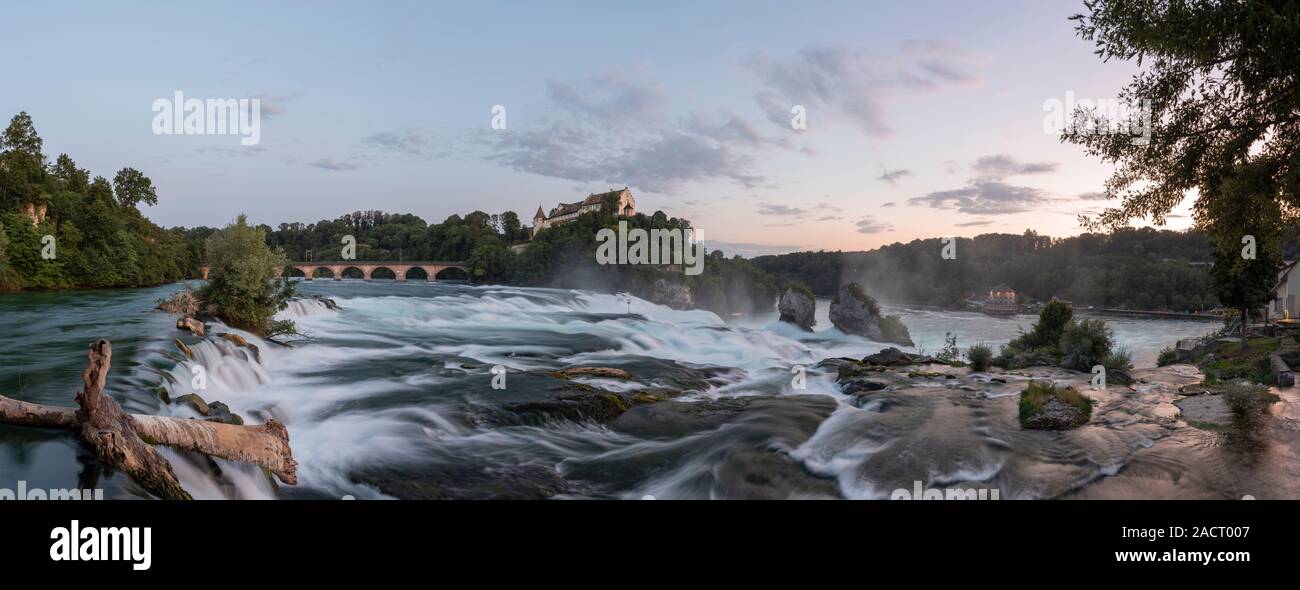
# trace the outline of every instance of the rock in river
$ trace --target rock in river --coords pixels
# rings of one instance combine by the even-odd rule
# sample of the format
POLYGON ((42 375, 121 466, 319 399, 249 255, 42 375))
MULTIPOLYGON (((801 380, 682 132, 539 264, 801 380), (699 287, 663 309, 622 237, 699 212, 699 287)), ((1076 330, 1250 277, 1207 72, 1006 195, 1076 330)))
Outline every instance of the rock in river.
POLYGON ((896 316, 882 316, 877 302, 867 294, 858 283, 848 283, 840 286, 836 297, 830 303, 829 316, 833 325, 846 334, 862 336, 880 342, 891 342, 911 346, 913 342, 907 329, 896 316))
POLYGON ((815 322, 815 300, 812 293, 807 288, 796 285, 786 287, 779 300, 778 307, 780 314, 780 321, 791 323, 810 333, 815 322))

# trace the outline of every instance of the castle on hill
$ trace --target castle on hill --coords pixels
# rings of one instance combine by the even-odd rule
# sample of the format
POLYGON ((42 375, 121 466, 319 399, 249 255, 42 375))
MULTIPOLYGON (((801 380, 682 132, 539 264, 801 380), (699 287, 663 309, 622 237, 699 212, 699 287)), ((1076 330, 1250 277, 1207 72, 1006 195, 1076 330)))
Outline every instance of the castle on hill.
POLYGON ((612 189, 604 193, 591 194, 581 201, 570 203, 562 203, 550 210, 549 214, 544 212, 540 205, 534 216, 533 223, 532 235, 546 228, 570 222, 576 219, 579 215, 592 211, 600 211, 607 196, 615 195, 617 199, 616 209, 619 217, 630 217, 636 215, 635 200, 629 189, 625 187, 621 189, 612 189))

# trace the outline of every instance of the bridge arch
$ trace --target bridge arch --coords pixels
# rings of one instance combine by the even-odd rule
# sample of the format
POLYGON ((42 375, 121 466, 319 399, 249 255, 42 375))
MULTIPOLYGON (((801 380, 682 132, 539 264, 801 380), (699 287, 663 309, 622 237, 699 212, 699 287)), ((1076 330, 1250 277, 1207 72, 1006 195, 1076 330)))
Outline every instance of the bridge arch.
POLYGON ((342 266, 336 278, 347 279, 358 279, 363 280, 368 279, 367 273, 362 267, 353 265, 342 266))
POLYGON ((312 271, 309 278, 324 278, 329 279, 338 278, 331 267, 327 266, 319 266, 315 267, 309 267, 312 271))
POLYGON ((402 276, 402 280, 430 280, 429 274, 422 266, 411 266, 405 270, 402 276))
POLYGON ((464 267, 458 266, 444 266, 435 271, 433 275, 433 280, 468 280, 469 276, 467 271, 464 267))
POLYGON ((369 275, 367 278, 371 280, 396 280, 398 276, 396 271, 388 266, 378 265, 370 269, 369 275))

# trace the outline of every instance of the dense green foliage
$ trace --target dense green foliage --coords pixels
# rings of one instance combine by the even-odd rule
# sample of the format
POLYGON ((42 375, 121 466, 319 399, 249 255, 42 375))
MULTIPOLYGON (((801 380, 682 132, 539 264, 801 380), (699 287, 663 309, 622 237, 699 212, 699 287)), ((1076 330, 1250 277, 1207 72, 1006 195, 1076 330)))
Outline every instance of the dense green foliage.
POLYGON ((1039 320, 1032 326, 1031 330, 1012 340, 1010 346, 1025 350, 1034 350, 1044 348, 1053 348, 1057 346, 1066 328, 1073 322, 1074 316, 1073 307, 1067 303, 1057 300, 1053 300, 1046 304, 1040 313, 1039 320))
POLYGON ((1300 203, 1300 16, 1300 3, 1295 0, 1256 0, 1248 2, 1130 2, 1118 0, 1089 0, 1085 12, 1074 16, 1078 36, 1093 43, 1101 59, 1135 61, 1141 68, 1119 95, 1123 102, 1149 110, 1143 115, 1146 141, 1134 141, 1130 134, 1097 133, 1098 128, 1114 128, 1130 121, 1113 121, 1109 115, 1083 111, 1074 114, 1075 128, 1067 130, 1062 139, 1085 147, 1088 153, 1116 166, 1105 186, 1106 195, 1121 201, 1091 221, 1094 225, 1116 228, 1145 217, 1159 223, 1193 191, 1197 227, 1210 235, 1214 250, 1213 282, 1218 300, 1240 312, 1244 347, 1249 313, 1268 302, 1282 255, 1281 228, 1300 203), (1254 237, 1257 257, 1242 257, 1243 237, 1254 237))
POLYGON ((978 343, 970 347, 966 353, 971 369, 978 372, 986 371, 990 366, 993 356, 992 348, 986 344, 978 343))
POLYGON ((229 325, 266 336, 293 332, 293 322, 286 320, 274 321, 273 317, 276 312, 285 308, 289 299, 294 295, 294 283, 287 278, 276 278, 289 261, 282 251, 268 248, 263 230, 248 225, 245 215, 240 215, 235 222, 209 236, 206 241, 206 256, 211 268, 207 283, 199 289, 198 294, 205 306, 215 306, 215 314, 229 325))
MULTIPOLYGON (((1131 368, 1130 354, 1126 349, 1114 347, 1115 342, 1113 330, 1100 318, 1076 319, 1069 305, 1055 300, 1041 311, 1038 321, 1026 332, 1003 346, 996 364, 1008 367, 1022 367, 1027 360, 1025 355, 1052 358, 1061 367, 1088 372, 1094 366, 1100 364, 1110 369, 1125 372, 1131 368)), ((1117 375, 1122 382, 1127 379, 1126 375, 1117 375)), ((1037 364, 1037 359, 1031 359, 1028 364, 1037 364)))
POLYGON ((143 216, 137 207, 140 203, 154 204, 158 201, 150 179, 130 167, 117 173, 113 182, 79 168, 67 154, 60 154, 53 163, 48 162, 31 118, 25 113, 16 114, 0 138, 0 289, 140 286, 155 285, 193 276, 195 259, 187 254, 186 237, 180 230, 162 230, 143 216))
POLYGON ((1278 270, 1282 264, 1282 209, 1274 197, 1276 190, 1272 180, 1263 168, 1253 164, 1236 167, 1197 201, 1196 218, 1208 228, 1214 250, 1214 262, 1211 273, 1216 294, 1224 305, 1237 309, 1242 320, 1242 341, 1244 347, 1250 310, 1265 307, 1273 296, 1278 270))
POLYGON ((1114 333, 1101 318, 1089 318, 1078 321, 1073 321, 1066 325, 1061 335, 1058 349, 1062 358, 1061 366, 1078 371, 1090 371, 1092 367, 1099 364, 1110 355, 1114 340, 1114 333))
MULTIPOLYGON (((1195 189, 1199 189, 1198 202, 1209 197, 1220 179, 1242 164, 1258 167, 1277 188, 1271 198, 1294 207, 1300 204, 1300 16, 1300 4, 1295 0, 1253 0, 1244 2, 1088 0, 1083 14, 1075 15, 1077 35, 1093 43, 1100 59, 1134 61, 1141 68, 1118 96, 1134 105, 1150 106, 1150 142, 1134 142, 1129 134, 1093 133, 1086 125, 1066 134, 1063 139, 1084 146, 1089 153, 1116 165, 1104 191, 1123 202, 1099 215, 1099 224, 1119 228, 1132 220, 1146 218, 1161 221, 1195 189)), ((1105 115, 1085 112, 1082 120, 1105 119, 1105 115)))
POLYGON ((1022 235, 992 234, 957 239, 955 260, 941 258, 942 242, 937 238, 888 245, 868 252, 804 252, 754 258, 754 265, 774 275, 779 281, 804 283, 820 296, 833 297, 842 281, 853 280, 872 287, 873 294, 885 301, 959 307, 968 297, 983 301, 987 289, 1002 282, 1008 284, 1025 298, 1044 301, 1056 296, 1084 305, 1137 309, 1203 310, 1218 307, 1207 268, 1212 253, 1205 233, 1126 228, 1107 234, 1091 234, 1055 239, 1028 231, 1022 235))

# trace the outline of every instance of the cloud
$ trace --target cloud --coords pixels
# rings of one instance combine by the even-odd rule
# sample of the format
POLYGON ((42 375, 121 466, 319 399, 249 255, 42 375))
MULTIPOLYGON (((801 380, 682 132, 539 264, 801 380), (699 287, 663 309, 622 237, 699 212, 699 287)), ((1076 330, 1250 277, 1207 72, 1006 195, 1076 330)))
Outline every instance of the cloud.
POLYGON ((880 207, 884 208, 888 208, 895 207, 897 203, 890 201, 892 202, 886 202, 880 205, 880 207))
POLYGON ((753 97, 770 122, 791 131, 791 110, 794 105, 804 105, 808 111, 809 128, 813 128, 817 121, 830 121, 836 116, 845 118, 871 137, 887 137, 894 131, 886 120, 887 105, 897 97, 910 93, 938 91, 950 86, 978 82, 971 59, 957 47, 946 43, 922 41, 906 41, 901 46, 901 51, 892 55, 876 55, 843 46, 803 49, 791 58, 779 59, 756 53, 745 62, 745 67, 764 85, 753 97))
POLYGON ((311 166, 327 170, 336 171, 340 171, 353 170, 359 168, 359 165, 351 162, 336 160, 332 158, 323 158, 307 163, 311 166))
POLYGON ((551 81, 547 86, 549 116, 528 127, 487 132, 478 139, 487 149, 486 159, 517 171, 583 182, 626 185, 653 192, 678 195, 689 182, 728 180, 747 188, 770 186, 771 181, 758 173, 756 154, 767 148, 791 148, 788 139, 767 137, 741 116, 724 111, 712 116, 695 113, 679 118, 668 117, 669 98, 656 83, 608 73, 585 82, 551 81))
POLYGON ((251 97, 261 100, 259 108, 261 119, 268 120, 281 116, 286 112, 283 104, 303 96, 301 93, 291 93, 286 95, 272 96, 265 94, 256 94, 251 97))
POLYGON ((962 213, 982 215, 1021 213, 1051 200, 1042 190, 1031 187, 1009 185, 999 181, 976 180, 965 188, 932 192, 925 195, 908 199, 909 204, 923 204, 938 209, 953 209, 962 213))
POLYGON ((974 176, 967 180, 967 186, 957 189, 936 191, 908 199, 908 205, 926 205, 938 209, 951 209, 965 214, 984 215, 1012 214, 1028 211, 1040 205, 1056 200, 1040 189, 1006 183, 1004 179, 1013 176, 1040 174, 1054 172, 1058 165, 1053 162, 1021 162, 1005 153, 979 157, 971 166, 974 176))
POLYGON ((1107 198, 1106 194, 1102 192, 1087 192, 1078 194, 1075 198, 1079 200, 1089 201, 1106 200, 1107 198))
MULTIPOLYGON (((760 203, 756 211, 760 215, 788 217, 792 220, 801 220, 815 214, 819 214, 815 221, 821 222, 840 219, 839 215, 844 209, 824 200, 807 208, 793 207, 782 204, 766 202, 760 203)), ((792 221, 780 224, 767 224, 771 226, 786 226, 795 225, 792 221)))
POLYGON ((1051 162, 1035 162, 1029 163, 1017 161, 1006 153, 980 157, 972 166, 972 169, 979 178, 990 180, 1001 180, 1010 176, 1048 173, 1053 172, 1057 169, 1057 163, 1051 162))
POLYGON ((546 91, 553 105, 579 115, 617 123, 650 119, 665 112, 669 103, 668 97, 657 83, 633 80, 617 71, 610 70, 585 84, 570 81, 548 80, 546 91))
POLYGON ((431 139, 424 134, 416 131, 406 131, 402 132, 383 132, 374 134, 363 139, 362 144, 388 151, 417 155, 424 153, 431 146, 431 139))
POLYGON ((760 215, 788 216, 801 217, 807 214, 807 210, 800 208, 790 207, 785 205, 768 203, 761 203, 757 211, 760 215))
POLYGON ((912 175, 911 171, 906 169, 890 170, 882 167, 882 174, 876 179, 882 181, 887 182, 892 185, 896 185, 898 179, 912 175))
POLYGON ((986 226, 995 223, 991 220, 973 220, 954 224, 955 226, 960 227, 971 227, 986 226))
POLYGON ((885 232, 894 230, 892 226, 886 223, 874 219, 868 216, 865 216, 853 222, 858 233, 867 234, 873 234, 885 232))

